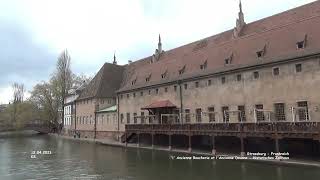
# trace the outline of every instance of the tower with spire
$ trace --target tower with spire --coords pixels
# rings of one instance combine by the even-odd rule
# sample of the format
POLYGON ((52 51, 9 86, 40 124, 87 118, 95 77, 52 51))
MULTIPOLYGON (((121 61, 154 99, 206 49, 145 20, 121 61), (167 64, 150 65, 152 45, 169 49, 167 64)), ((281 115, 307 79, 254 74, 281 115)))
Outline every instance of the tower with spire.
POLYGON ((159 33, 158 42, 158 47, 155 51, 155 52, 152 56, 152 58, 151 63, 155 62, 159 60, 161 55, 163 52, 161 38, 160 34, 159 33))
POLYGON ((234 29, 234 37, 239 37, 241 34, 241 32, 246 23, 245 24, 244 15, 242 9, 242 5, 241 0, 239 2, 239 10, 238 17, 236 21, 236 27, 234 29))
POLYGON ((113 64, 117 64, 115 53, 114 51, 113 64))
POLYGON ((161 53, 162 52, 162 48, 161 37, 159 33, 158 47, 158 52, 161 53))

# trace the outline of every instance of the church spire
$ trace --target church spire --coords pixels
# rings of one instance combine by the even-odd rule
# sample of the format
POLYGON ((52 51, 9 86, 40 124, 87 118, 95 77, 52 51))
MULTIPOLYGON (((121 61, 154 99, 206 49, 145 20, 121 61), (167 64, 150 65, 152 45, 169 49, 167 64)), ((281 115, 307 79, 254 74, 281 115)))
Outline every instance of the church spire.
POLYGON ((115 52, 114 51, 113 64, 117 64, 115 52))
POLYGON ((240 24, 243 25, 245 24, 244 19, 244 15, 242 9, 242 5, 241 0, 239 2, 239 10, 238 19, 240 24))
POLYGON ((238 17, 236 21, 236 26, 234 30, 234 37, 236 37, 240 36, 241 31, 246 23, 245 23, 244 19, 244 15, 242 9, 242 4, 241 0, 239 0, 239 10, 238 17))
POLYGON ((158 47, 158 52, 161 53, 162 52, 162 48, 161 37, 159 33, 158 47))

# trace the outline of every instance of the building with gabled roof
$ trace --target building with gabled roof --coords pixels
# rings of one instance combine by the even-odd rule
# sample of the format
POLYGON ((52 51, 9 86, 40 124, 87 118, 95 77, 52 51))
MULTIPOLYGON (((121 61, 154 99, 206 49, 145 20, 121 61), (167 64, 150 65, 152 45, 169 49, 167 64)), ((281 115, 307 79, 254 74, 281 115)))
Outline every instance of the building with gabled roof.
MULTIPOLYGON (((320 36, 319 32, 320 26, 320 1, 316 1, 251 23, 246 23, 241 2, 239 6, 239 14, 234 28, 213 36, 169 50, 163 50, 161 39, 159 38, 158 47, 153 55, 128 64, 125 69, 121 86, 117 92, 119 103, 118 107, 120 132, 126 132, 126 137, 130 135, 150 132, 153 140, 154 132, 166 133, 170 138, 172 134, 177 133, 181 135, 184 126, 177 130, 164 130, 162 126, 156 129, 149 130, 156 127, 147 124, 208 124, 207 128, 216 123, 245 123, 272 122, 289 122, 320 121, 320 95, 318 91, 320 87, 320 36)), ((185 136, 189 137, 189 145, 192 134, 186 132, 185 136)), ((211 142, 205 137, 202 142, 211 142)), ((196 136, 201 133, 192 131, 196 136)), ((129 141, 125 137, 122 142, 129 141)), ((274 134, 269 138, 275 138, 274 134)), ((243 146, 243 137, 241 141, 243 146)))
POLYGON ((113 63, 105 63, 90 82, 82 91, 79 96, 76 100, 76 127, 75 131, 82 137, 96 137, 96 128, 95 124, 96 120, 96 111, 116 105, 116 91, 120 86, 124 69, 124 66, 117 65, 115 55, 113 63))
MULTIPOLYGON (((122 136, 122 141, 127 143, 134 133, 139 141, 139 134, 151 134, 152 142, 155 133, 166 134, 169 138, 169 146, 171 146, 171 137, 175 133, 189 138, 189 150, 191 146, 191 137, 203 135, 200 139, 202 143, 210 142, 208 135, 212 137, 219 136, 223 132, 209 132, 205 129, 212 128, 217 124, 232 124, 250 124, 269 123, 265 129, 270 128, 276 122, 305 122, 320 121, 320 95, 318 91, 320 87, 320 14, 320 0, 250 23, 246 23, 241 1, 239 5, 239 12, 236 21, 235 28, 168 51, 162 45, 162 40, 159 34, 158 46, 154 54, 120 67, 116 63, 104 65, 76 102, 81 112, 76 116, 80 131, 95 138, 97 133, 103 134, 104 131, 112 132, 122 136), (104 100, 113 100, 106 108, 117 105, 117 126, 112 125, 117 131, 97 127, 96 119, 100 119, 103 125, 103 116, 96 117, 101 113, 101 105, 104 100), (171 129, 171 124, 179 124, 175 130, 171 129), (198 125, 191 133, 191 128, 194 124, 198 125), (201 131, 198 127, 204 127, 201 131)), ((293 133, 285 133, 281 135, 274 131, 270 132, 262 131, 263 135, 255 133, 239 134, 225 133, 224 136, 232 136, 240 139, 242 154, 244 145, 244 136, 266 137, 275 140, 277 147, 275 152, 279 152, 279 138, 309 138, 312 145, 316 135, 306 133, 298 135, 293 133)), ((212 152, 216 153, 213 139, 212 152)))

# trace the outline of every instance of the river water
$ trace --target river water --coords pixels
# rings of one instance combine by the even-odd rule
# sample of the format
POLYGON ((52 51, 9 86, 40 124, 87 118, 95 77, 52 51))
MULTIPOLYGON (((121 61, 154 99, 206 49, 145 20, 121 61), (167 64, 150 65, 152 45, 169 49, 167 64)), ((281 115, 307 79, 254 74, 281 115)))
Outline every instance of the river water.
POLYGON ((30 135, 26 137, 21 136, 9 137, 0 137, 0 180, 49 179, 74 179, 139 180, 164 180, 168 179, 177 180, 199 180, 203 179, 218 180, 299 180, 303 179, 308 180, 320 180, 320 168, 307 167, 301 166, 282 166, 260 163, 225 160, 172 160, 170 156, 182 156, 183 154, 172 153, 161 151, 155 151, 131 148, 112 147, 86 142, 70 140, 43 135, 30 135))

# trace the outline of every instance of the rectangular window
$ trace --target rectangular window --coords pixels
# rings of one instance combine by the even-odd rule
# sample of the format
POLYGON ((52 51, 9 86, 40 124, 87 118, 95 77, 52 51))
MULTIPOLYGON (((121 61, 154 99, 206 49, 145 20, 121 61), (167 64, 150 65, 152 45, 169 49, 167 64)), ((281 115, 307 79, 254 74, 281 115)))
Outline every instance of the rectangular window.
POLYGON ((246 120, 245 110, 245 106, 243 105, 239 106, 238 105, 238 110, 239 112, 238 117, 238 121, 241 122, 245 122, 246 120))
POLYGON ((176 93, 177 89, 177 86, 174 86, 174 90, 176 93))
POLYGON ((231 64, 231 60, 228 58, 226 59, 225 60, 225 65, 227 65, 231 64))
POLYGON ((143 96, 143 91, 141 91, 140 94, 140 96, 143 96))
POLYGON ((221 83, 224 84, 225 84, 226 80, 226 78, 224 77, 221 78, 221 83))
POLYGON ((124 116, 121 112, 120 119, 121 124, 125 123, 124 122, 123 119, 124 121, 124 116))
POLYGON ((201 114, 201 110, 202 112, 201 108, 197 108, 199 109, 196 109, 196 122, 201 122, 202 121, 201 114))
POLYGON ((263 104, 259 104, 255 105, 256 110, 257 108, 256 115, 256 120, 259 121, 264 121, 265 119, 263 111, 259 111, 259 110, 263 110, 263 104))
POLYGON ((165 92, 168 92, 168 88, 166 86, 165 88, 165 92))
POLYGON ((295 67, 297 73, 302 71, 302 64, 296 64, 295 67))
POLYGON ((280 70, 277 66, 276 68, 273 68, 273 74, 274 76, 278 76, 280 74, 280 70))
POLYGON ((308 102, 306 101, 299 101, 301 102, 297 102, 298 108, 298 112, 297 110, 298 116, 300 121, 304 121, 309 120, 308 104, 308 102))
POLYGON ((141 112, 141 124, 144 124, 145 123, 144 112, 141 112))
POLYGON ((303 49, 305 45, 305 41, 301 41, 296 43, 297 47, 297 49, 303 49))
POLYGON ((209 115, 208 113, 209 118, 209 122, 215 122, 215 116, 214 111, 215 111, 214 107, 210 107, 209 106, 208 111, 209 115))
POLYGON ((190 114, 190 109, 185 109, 185 120, 188 124, 189 123, 191 119, 190 114))
POLYGON ((211 82, 212 84, 211 80, 208 80, 208 86, 211 86, 211 82))
POLYGON ((278 121, 284 121, 286 120, 285 113, 285 104, 283 103, 275 103, 274 106, 275 120, 278 121))
POLYGON ((229 107, 227 106, 226 106, 222 107, 223 122, 229 122, 229 107))
POLYGON ((160 93, 159 92, 159 89, 156 89, 156 94, 160 93))
POLYGON ((184 89, 186 90, 188 88, 188 84, 184 84, 184 89))
POLYGON ((259 77, 260 76, 258 71, 256 71, 253 73, 254 79, 258 79, 259 77))
POLYGON ((121 93, 120 98, 121 99, 123 99, 123 95, 121 93))
POLYGON ((237 76, 237 81, 241 81, 242 80, 242 76, 243 75, 239 74, 237 76))
POLYGON ((150 95, 151 94, 151 90, 148 90, 148 94, 150 95))
POLYGON ((137 116, 136 118, 137 114, 138 113, 133 113, 134 119, 134 124, 137 124, 137 116))
POLYGON ((136 93, 133 93, 133 97, 135 98, 136 97, 136 93))
POLYGON ((260 51, 256 52, 258 58, 261 58, 263 55, 263 51, 260 51))
POLYGON ((127 98, 131 97, 130 96, 130 94, 127 94, 127 98))
POLYGON ((130 124, 130 113, 127 113, 127 124, 130 124))
POLYGON ((199 86, 199 82, 195 82, 195 87, 198 88, 199 86))

